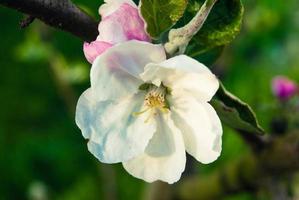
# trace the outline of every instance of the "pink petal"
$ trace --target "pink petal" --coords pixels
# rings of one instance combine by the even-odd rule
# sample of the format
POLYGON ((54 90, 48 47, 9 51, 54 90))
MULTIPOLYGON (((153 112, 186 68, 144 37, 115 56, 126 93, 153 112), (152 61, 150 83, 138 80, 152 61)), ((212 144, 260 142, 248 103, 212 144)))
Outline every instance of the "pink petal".
POLYGON ((101 16, 103 18, 110 15, 114 12, 119 9, 119 8, 122 4, 126 3, 132 6, 133 7, 137 8, 136 4, 131 0, 105 0, 105 4, 102 5, 99 9, 99 13, 101 16))
POLYGON ((116 44, 130 40, 134 40, 145 41, 149 42, 150 38, 145 30, 145 24, 139 12, 138 8, 135 3, 131 0, 105 0, 106 3, 99 8, 99 12, 102 16, 102 20, 99 24, 99 31, 100 33, 95 42, 88 43, 84 43, 84 53, 88 61, 93 64, 94 59, 106 50, 116 44))
POLYGON ((97 40, 105 41, 114 44, 130 40, 149 41, 151 40, 145 31, 145 25, 143 19, 139 16, 138 8, 127 3, 124 3, 115 11, 110 15, 103 17, 99 25, 99 30, 100 34, 97 40))
POLYGON ((84 53, 87 60, 92 64, 95 59, 106 50, 114 45, 111 44, 106 42, 100 41, 96 41, 89 43, 85 42, 83 46, 84 53))

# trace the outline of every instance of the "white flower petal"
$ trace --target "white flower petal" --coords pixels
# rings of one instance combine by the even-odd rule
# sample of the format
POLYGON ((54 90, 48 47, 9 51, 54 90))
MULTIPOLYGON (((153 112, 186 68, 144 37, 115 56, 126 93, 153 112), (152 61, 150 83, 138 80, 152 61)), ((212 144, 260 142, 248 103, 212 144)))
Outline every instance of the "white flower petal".
POLYGON ((180 56, 176 56, 164 61, 161 65, 162 66, 169 69, 174 69, 186 72, 201 73, 210 73, 210 71, 205 65, 190 57, 185 55, 178 55, 180 56))
POLYGON ((137 92, 139 86, 143 83, 140 79, 139 74, 143 72, 145 65, 150 62, 154 62, 155 63, 160 62, 166 59, 164 48, 160 45, 156 45, 145 42, 137 41, 128 41, 110 48, 101 55, 97 57, 92 66, 91 73, 91 87, 93 91, 96 95, 98 100, 104 101, 107 100, 113 100, 121 98, 129 94, 133 94, 137 92))
POLYGON ((182 94, 186 95, 191 95, 195 96, 198 100, 205 101, 210 101, 215 94, 219 87, 219 82, 215 75, 211 73, 209 69, 202 64, 195 60, 185 55, 181 55, 169 59, 161 63, 157 64, 152 63, 147 65, 144 73, 140 75, 144 82, 151 82, 159 87, 162 81, 164 85, 171 88, 173 92, 172 96, 173 95, 181 96, 182 94))
POLYGON ((101 5, 99 9, 99 13, 101 16, 103 18, 110 15, 118 9, 122 4, 126 3, 132 6, 137 8, 136 4, 131 0, 105 0, 105 4, 101 5))
POLYGON ((181 131, 183 135, 186 148, 187 152, 197 159, 200 163, 201 162, 205 164, 210 163, 216 160, 219 156, 221 152, 222 136, 222 128, 221 123, 213 107, 206 103, 199 102, 191 97, 181 97, 183 98, 172 99, 170 103, 174 106, 171 107, 171 116, 173 120, 176 125, 181 131))
POLYGON ((155 123, 145 123, 146 115, 141 115, 135 118, 132 114, 141 110, 143 105, 144 94, 130 95, 132 96, 120 100, 119 102, 105 101, 98 102, 94 97, 91 89, 89 89, 83 93, 78 102, 76 113, 76 122, 85 138, 89 139, 88 146, 89 151, 102 162, 109 163, 114 163, 126 161, 134 157, 143 153, 156 128, 155 123))
POLYGON ((141 155, 136 157, 129 161, 123 163, 124 168, 132 175, 136 177, 144 180, 148 182, 153 182, 159 180, 167 182, 171 184, 179 180, 181 175, 185 168, 186 157, 184 144, 182 136, 179 130, 176 128, 171 119, 163 119, 160 116, 157 122, 157 130, 146 148, 145 152, 141 155))
POLYGON ((94 100, 93 94, 91 89, 90 88, 86 90, 80 97, 77 104, 75 120, 77 125, 81 130, 83 137, 86 139, 90 138, 93 131, 93 127, 91 126, 90 125, 94 118, 93 111, 92 109, 96 106, 96 102, 94 100))

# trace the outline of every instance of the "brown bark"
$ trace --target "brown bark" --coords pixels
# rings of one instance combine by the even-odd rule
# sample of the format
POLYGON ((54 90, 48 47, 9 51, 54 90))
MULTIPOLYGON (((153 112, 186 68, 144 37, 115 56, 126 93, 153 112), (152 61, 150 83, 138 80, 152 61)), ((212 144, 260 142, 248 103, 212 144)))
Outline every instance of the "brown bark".
POLYGON ((73 4, 70 0, 0 0, 0 5, 17 10, 18 11, 38 19, 51 26, 62 30, 70 33, 80 38, 85 41, 89 42, 95 40, 98 34, 97 26, 97 22, 92 18, 73 4))

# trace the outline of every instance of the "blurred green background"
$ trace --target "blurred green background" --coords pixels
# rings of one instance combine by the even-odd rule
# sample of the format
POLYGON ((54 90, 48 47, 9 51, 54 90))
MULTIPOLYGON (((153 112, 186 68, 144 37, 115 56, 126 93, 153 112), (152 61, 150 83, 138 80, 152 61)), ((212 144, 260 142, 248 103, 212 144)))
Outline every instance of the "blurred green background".
MULTIPOLYGON (((34 200, 55 199, 59 200, 132 199, 142 199, 148 195, 151 185, 132 177, 119 165, 107 165, 99 163, 88 151, 84 140, 74 121, 74 113, 76 102, 79 96, 89 85, 89 70, 90 66, 85 59, 82 50, 82 41, 67 33, 50 28, 37 21, 22 31, 19 27, 19 23, 23 16, 15 11, 0 7, 0 109, 0 200, 16 200, 29 199, 34 200)), ((273 76, 283 74, 299 82, 299 5, 297 0, 244 0, 245 14, 242 32, 230 46, 226 47, 222 55, 212 68, 220 75, 227 88, 254 108, 261 123, 266 130, 270 130, 270 122, 278 113, 277 108, 277 101, 271 93, 270 83, 273 76)), ((208 174, 233 160, 241 157, 248 151, 248 147, 243 142, 233 131, 225 127, 222 156, 214 163, 206 166, 195 162, 195 171, 203 176, 208 174)), ((97 10, 101 3, 97 0, 74 0, 75 3, 98 19, 97 10)), ((248 199, 268 199, 263 197, 258 197, 253 194, 244 192, 227 198, 237 200, 248 199)))

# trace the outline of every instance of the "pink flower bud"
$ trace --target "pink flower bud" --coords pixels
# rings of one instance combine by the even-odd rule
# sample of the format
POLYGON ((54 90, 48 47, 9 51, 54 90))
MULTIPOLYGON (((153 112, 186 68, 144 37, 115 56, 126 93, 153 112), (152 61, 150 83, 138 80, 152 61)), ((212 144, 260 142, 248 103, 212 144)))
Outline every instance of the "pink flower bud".
POLYGON ((272 81, 272 88, 273 94, 281 100, 283 101, 287 100, 296 94, 297 90, 297 85, 291 80, 286 77, 282 76, 276 76, 272 81))
POLYGON ((105 0, 106 3, 99 8, 99 12, 103 20, 99 24, 99 35, 97 38, 97 40, 89 44, 87 43, 84 44, 84 53, 87 59, 91 63, 93 63, 94 59, 101 54, 107 49, 111 47, 116 44, 130 40, 150 41, 150 37, 148 35, 145 30, 145 25, 144 21, 139 13, 138 8, 132 0, 105 0))

